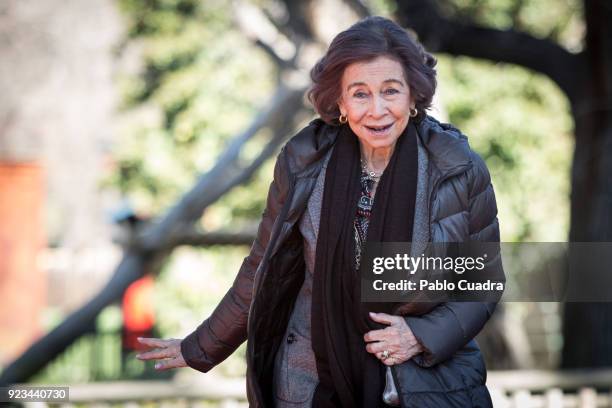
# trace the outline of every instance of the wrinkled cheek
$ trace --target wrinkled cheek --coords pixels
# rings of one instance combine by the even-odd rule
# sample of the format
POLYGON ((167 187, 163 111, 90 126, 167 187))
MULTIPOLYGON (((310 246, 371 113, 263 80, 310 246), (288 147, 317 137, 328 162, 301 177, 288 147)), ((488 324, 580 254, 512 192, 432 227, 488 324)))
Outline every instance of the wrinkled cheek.
POLYGON ((367 108, 365 107, 358 107, 352 110, 351 115, 350 115, 355 123, 359 123, 363 120, 364 120, 367 114, 367 108))

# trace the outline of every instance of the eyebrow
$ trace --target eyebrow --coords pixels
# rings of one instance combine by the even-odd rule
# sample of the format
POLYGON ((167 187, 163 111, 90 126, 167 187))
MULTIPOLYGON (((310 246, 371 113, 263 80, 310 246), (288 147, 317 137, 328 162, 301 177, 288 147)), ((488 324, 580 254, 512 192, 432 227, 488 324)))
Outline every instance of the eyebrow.
MULTIPOLYGON (((391 78, 389 78, 385 80, 384 79, 383 83, 396 83, 401 86, 404 86, 403 82, 397 79, 391 78)), ((347 87, 347 91, 356 86, 366 86, 367 84, 363 82, 353 82, 347 87)))

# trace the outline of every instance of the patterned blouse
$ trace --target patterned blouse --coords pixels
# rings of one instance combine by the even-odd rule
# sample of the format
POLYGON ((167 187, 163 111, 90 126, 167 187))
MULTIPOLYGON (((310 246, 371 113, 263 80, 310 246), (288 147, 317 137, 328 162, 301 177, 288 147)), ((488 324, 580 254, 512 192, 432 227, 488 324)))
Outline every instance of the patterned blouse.
POLYGON ((360 178, 361 190, 361 195, 358 202, 356 216, 354 222, 354 230, 355 248, 356 252, 355 257, 355 266, 358 271, 360 264, 361 253, 363 245, 366 241, 368 227, 374 200, 374 188, 376 184, 377 178, 373 177, 366 171, 362 170, 360 178))

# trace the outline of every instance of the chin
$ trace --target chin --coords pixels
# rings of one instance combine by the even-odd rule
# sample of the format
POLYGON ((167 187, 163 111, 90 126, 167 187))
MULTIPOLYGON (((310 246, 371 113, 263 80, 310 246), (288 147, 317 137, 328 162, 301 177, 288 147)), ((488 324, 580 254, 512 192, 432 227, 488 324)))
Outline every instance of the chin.
POLYGON ((376 148, 387 148, 393 145, 394 143, 397 139, 395 138, 396 139, 380 140, 367 140, 367 142, 371 147, 376 148))
POLYGON ((392 146, 398 139, 399 135, 390 135, 383 138, 374 138, 368 135, 369 136, 361 139, 367 143, 367 144, 373 148, 386 148, 392 146))

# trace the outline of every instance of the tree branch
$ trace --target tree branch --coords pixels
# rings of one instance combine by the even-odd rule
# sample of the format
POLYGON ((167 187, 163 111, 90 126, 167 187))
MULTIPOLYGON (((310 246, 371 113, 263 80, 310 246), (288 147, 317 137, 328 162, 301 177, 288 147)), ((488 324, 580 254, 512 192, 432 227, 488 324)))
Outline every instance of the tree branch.
POLYGON ((287 28, 291 30, 295 36, 304 40, 314 40, 314 31, 312 27, 312 10, 313 4, 312 0, 280 0, 286 8, 288 15, 287 28))
POLYGON ((276 64, 280 70, 289 69, 294 69, 295 67, 293 61, 284 59, 279 56, 270 45, 266 43, 260 39, 256 39, 254 43, 266 53, 276 64))
POLYGON ((194 230, 189 230, 176 235, 171 242, 172 247, 183 246, 191 246, 204 247, 218 245, 251 246, 256 236, 256 225, 255 228, 249 228, 244 231, 234 232, 221 231, 205 232, 194 230))
POLYGON ((577 90, 573 71, 582 59, 582 54, 573 54, 552 41, 536 38, 526 33, 514 30, 500 30, 449 19, 442 16, 435 2, 428 0, 414 0, 410 1, 397 1, 396 17, 398 22, 404 26, 414 29, 419 36, 421 42, 431 51, 484 59, 496 62, 505 62, 519 65, 546 75, 554 81, 566 94, 571 101, 575 100, 577 90))
POLYGON ((271 24, 273 24, 277 30, 288 38, 290 38, 294 35, 293 31, 289 28, 287 24, 288 18, 288 10, 284 7, 284 12, 282 16, 277 16, 273 15, 269 9, 264 6, 261 8, 261 12, 267 17, 271 24))
MULTIPOLYGON (((279 37, 288 42, 291 43, 290 39, 286 34, 279 30, 277 22, 273 20, 271 16, 260 9, 250 4, 242 2, 234 2, 234 21, 240 31, 258 47, 262 49, 275 63, 278 67, 277 78, 280 83, 280 71, 287 69, 294 69, 295 67, 292 61, 281 57, 270 41, 277 42, 279 37), (271 30, 276 32, 276 38, 271 34, 271 30)), ((297 50, 297 44, 293 43, 293 47, 297 50)))
POLYGON ((362 0, 344 0, 344 3, 348 5, 360 18, 364 18, 371 15, 371 13, 369 9, 364 3, 362 0))
POLYGON ((299 115, 295 113, 303 108, 302 98, 305 88, 294 89, 281 85, 276 91, 269 108, 260 113, 247 130, 232 140, 213 168, 200 178, 192 190, 185 194, 158 224, 154 224, 143 232, 141 243, 142 247, 145 251, 155 251, 169 247, 168 243, 172 238, 174 233, 191 224, 201 217, 203 210, 235 186, 248 180, 265 160, 272 155, 280 143, 294 128, 299 115), (243 146, 264 128, 270 129, 271 133, 269 141, 260 154, 251 164, 245 167, 240 164, 239 156, 243 146))

